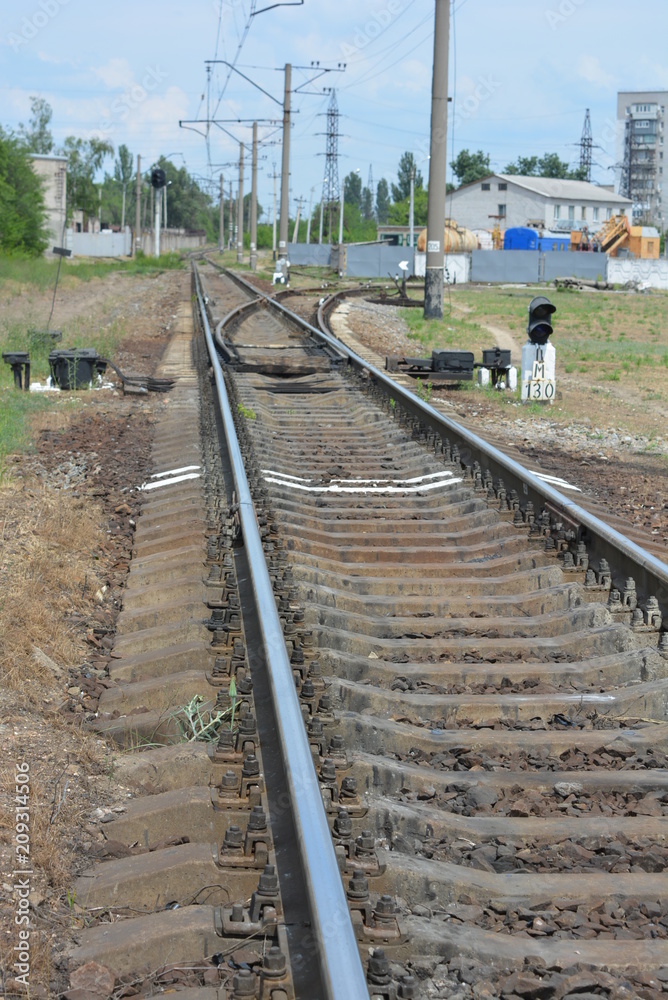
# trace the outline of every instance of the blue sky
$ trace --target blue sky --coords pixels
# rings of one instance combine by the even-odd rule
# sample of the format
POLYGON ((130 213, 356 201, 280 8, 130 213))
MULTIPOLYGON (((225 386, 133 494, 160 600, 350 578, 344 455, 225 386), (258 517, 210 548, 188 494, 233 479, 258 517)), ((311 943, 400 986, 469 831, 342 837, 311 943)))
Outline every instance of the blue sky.
MULTIPOLYGON (((162 0, 161 4, 124 0, 20 0, 11 5, 5 0, 0 36, 1 125, 8 129, 28 120, 30 95, 43 96, 53 107, 52 131, 58 143, 68 135, 104 135, 116 146, 124 142, 146 167, 162 153, 204 180, 224 173, 227 187, 238 157, 238 139, 250 139, 250 129, 227 124, 235 139, 214 127, 208 146, 205 137, 179 127, 179 119, 205 118, 207 105, 206 59, 235 60, 241 71, 282 102, 284 63, 307 67, 316 59, 326 68, 346 62, 345 73, 331 72, 293 96, 291 199, 320 197, 324 170, 326 86, 336 86, 340 113, 340 175, 358 168, 365 183, 372 166, 374 179, 393 179, 402 151, 412 150, 427 177, 434 0, 305 0, 304 5, 279 7, 248 19, 252 0, 162 0)), ((449 160, 463 148, 490 153, 492 168, 499 170, 518 156, 555 151, 575 166, 586 107, 590 109, 595 144, 593 180, 610 184, 615 154, 614 128, 617 90, 668 89, 668 3, 664 0, 644 0, 636 6, 617 0, 453 0, 449 60, 450 89, 449 160)), ((208 90, 210 110, 220 118, 277 118, 280 107, 234 73, 226 84, 226 67, 214 65, 208 90)), ((280 145, 265 145, 260 165, 259 198, 266 210, 271 207, 273 162, 280 171, 280 145)), ((293 71, 293 90, 309 80, 308 70, 293 71)), ((260 127, 261 137, 277 130, 269 124, 260 127)), ((277 0, 255 0, 258 10, 277 0)))

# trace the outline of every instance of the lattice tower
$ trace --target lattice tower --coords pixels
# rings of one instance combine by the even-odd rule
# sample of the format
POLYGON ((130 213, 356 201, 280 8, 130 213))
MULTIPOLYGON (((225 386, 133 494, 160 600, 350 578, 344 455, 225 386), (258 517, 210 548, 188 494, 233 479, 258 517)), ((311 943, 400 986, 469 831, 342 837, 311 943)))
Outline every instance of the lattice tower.
POLYGON ((340 114, 337 106, 336 89, 332 89, 327 112, 326 151, 325 169, 323 184, 323 204, 329 215, 329 233, 332 233, 332 215, 339 198, 338 156, 339 120, 340 114))

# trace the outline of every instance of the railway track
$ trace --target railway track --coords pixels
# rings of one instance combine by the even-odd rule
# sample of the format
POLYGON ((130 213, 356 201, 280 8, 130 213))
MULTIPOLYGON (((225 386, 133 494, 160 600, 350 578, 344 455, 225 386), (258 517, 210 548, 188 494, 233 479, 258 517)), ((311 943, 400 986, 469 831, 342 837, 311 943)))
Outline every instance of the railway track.
POLYGON ((192 999, 322 997, 652 997, 668 991, 668 722, 667 567, 406 391, 237 277, 205 265, 193 273, 195 329, 174 339, 159 375, 178 378, 154 445, 155 474, 148 486, 112 666, 96 725, 126 748, 117 775, 129 796, 118 812, 100 816, 107 852, 75 886, 89 923, 71 956, 73 966, 102 961, 126 988, 141 977, 157 992, 179 985, 192 999), (212 719, 218 717, 214 742, 184 741, 184 732, 212 719))

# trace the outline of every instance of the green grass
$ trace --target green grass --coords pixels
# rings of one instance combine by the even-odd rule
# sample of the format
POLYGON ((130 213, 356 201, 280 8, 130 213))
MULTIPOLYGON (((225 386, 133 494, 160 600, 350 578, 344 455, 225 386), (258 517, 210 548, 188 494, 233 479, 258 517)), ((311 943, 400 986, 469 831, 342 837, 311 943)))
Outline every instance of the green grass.
POLYGON ((476 323, 453 315, 444 316, 443 320, 427 320, 420 309, 400 309, 399 313, 409 327, 409 338, 415 340, 428 351, 435 349, 452 349, 473 351, 477 357, 481 349, 492 347, 493 335, 483 329, 476 323))
POLYGON ((645 295, 605 292, 558 291, 548 287, 505 289, 497 287, 461 287, 453 291, 453 302, 467 308, 466 320, 469 324, 494 323, 513 331, 517 342, 523 341, 528 305, 534 294, 547 295, 557 307, 553 320, 554 331, 552 341, 557 352, 557 365, 567 372, 579 372, 600 380, 616 381, 620 373, 668 366, 665 337, 668 326, 668 294, 660 292, 645 295))
MULTIPOLYGON (((129 259, 122 258, 115 261, 99 260, 64 259, 61 268, 59 282, 68 282, 72 279, 86 281, 96 278, 100 278, 117 271, 140 275, 181 268, 184 264, 184 258, 178 253, 164 254, 157 258, 146 256, 140 253, 135 258, 129 259)), ((43 257, 33 258, 0 255, 0 290, 5 283, 34 286, 44 291, 54 286, 58 264, 57 260, 43 257)))
POLYGON ((53 405, 53 398, 14 389, 13 379, 9 385, 4 377, 0 389, 0 480, 6 475, 6 459, 8 455, 24 450, 30 446, 30 416, 53 405))

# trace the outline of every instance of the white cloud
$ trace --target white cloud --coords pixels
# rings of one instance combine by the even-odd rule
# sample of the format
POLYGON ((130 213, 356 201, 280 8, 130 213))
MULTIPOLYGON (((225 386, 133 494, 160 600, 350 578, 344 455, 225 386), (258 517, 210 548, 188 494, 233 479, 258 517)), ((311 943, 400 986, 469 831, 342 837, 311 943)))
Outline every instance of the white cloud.
POLYGON ((423 61, 416 59, 410 59, 402 62, 399 69, 399 78, 401 82, 401 86, 410 92, 419 93, 430 90, 432 73, 431 68, 423 61))
POLYGON ((92 67, 93 72, 111 89, 121 89, 130 87, 134 81, 133 73, 130 64, 126 58, 119 57, 110 59, 106 65, 98 67, 92 67))
POLYGON ((583 54, 578 58, 577 70, 578 76, 588 82, 602 87, 609 88, 615 83, 615 77, 604 69, 601 65, 597 57, 583 54))

